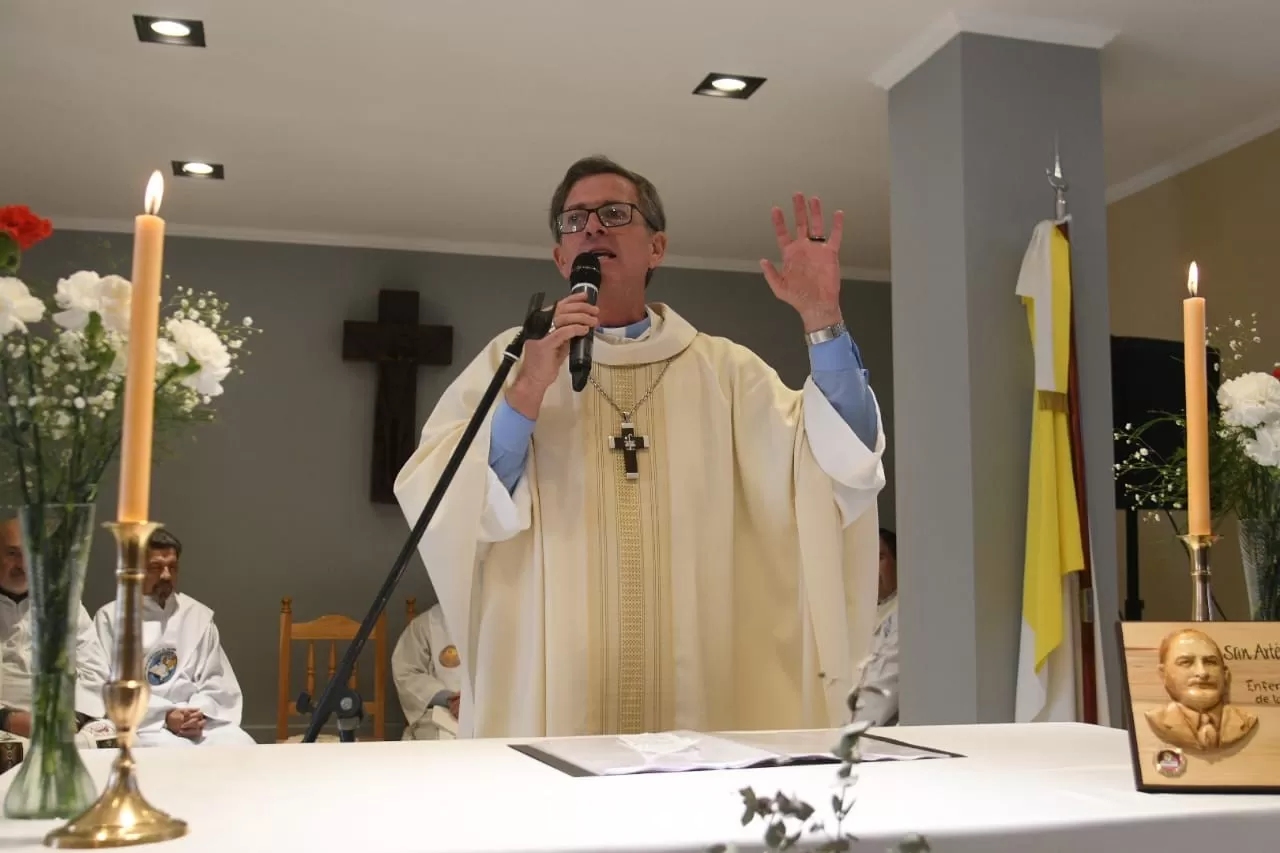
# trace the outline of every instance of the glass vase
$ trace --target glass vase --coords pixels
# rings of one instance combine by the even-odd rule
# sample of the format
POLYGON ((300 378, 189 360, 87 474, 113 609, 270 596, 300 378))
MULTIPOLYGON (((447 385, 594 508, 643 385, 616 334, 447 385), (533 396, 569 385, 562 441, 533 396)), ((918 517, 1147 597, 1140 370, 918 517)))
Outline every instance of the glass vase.
POLYGON ((18 514, 30 594, 32 696, 30 745, 4 799, 3 812, 7 818, 39 819, 72 818, 92 806, 97 792, 75 742, 76 651, 81 600, 93 530, 95 507, 91 504, 31 505, 20 507, 18 514))
POLYGON ((1239 531, 1242 560, 1252 621, 1277 621, 1280 617, 1280 520, 1264 519, 1242 519, 1239 524, 1239 531))

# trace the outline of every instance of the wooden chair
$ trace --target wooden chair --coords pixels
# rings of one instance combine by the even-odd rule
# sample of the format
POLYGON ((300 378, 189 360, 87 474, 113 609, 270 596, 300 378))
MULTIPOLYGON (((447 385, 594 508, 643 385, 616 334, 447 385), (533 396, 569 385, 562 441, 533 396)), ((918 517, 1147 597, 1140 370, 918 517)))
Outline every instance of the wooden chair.
MULTIPOLYGON (((306 690, 316 702, 318 698, 315 674, 316 659, 315 646, 317 641, 330 643, 328 662, 328 678, 332 679, 337 667, 338 658, 337 647, 339 642, 353 640, 359 630, 360 623, 345 616, 334 614, 325 615, 309 622, 293 623, 292 598, 284 597, 281 602, 277 723, 277 742, 286 742, 289 738, 288 730, 291 717, 300 717, 295 706, 297 693, 290 690, 292 642, 307 641, 306 690)), ((385 740, 388 652, 388 631, 385 610, 370 635, 375 649, 373 701, 369 702, 363 695, 365 717, 372 717, 374 740, 385 740)), ((358 662, 348 683, 355 690, 358 682, 358 662)))

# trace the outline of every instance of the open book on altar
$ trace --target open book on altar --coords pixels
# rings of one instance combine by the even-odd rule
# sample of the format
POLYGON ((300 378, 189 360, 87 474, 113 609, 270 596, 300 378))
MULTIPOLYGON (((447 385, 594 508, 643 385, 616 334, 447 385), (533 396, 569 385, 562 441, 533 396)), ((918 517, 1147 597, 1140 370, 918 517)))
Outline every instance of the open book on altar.
MULTIPOLYGON (((838 730, 751 732, 712 735, 683 730, 670 732, 634 735, 616 735, 539 740, 533 743, 513 745, 514 749, 573 776, 610 776, 649 773, 758 768, 806 764, 839 764, 833 750, 839 739, 838 730)), ((859 740, 862 762, 894 761, 960 757, 956 754, 865 733, 859 740)))
POLYGON ((446 707, 438 706, 433 706, 430 711, 429 718, 432 723, 436 725, 440 735, 440 739, 457 739, 457 721, 446 707))

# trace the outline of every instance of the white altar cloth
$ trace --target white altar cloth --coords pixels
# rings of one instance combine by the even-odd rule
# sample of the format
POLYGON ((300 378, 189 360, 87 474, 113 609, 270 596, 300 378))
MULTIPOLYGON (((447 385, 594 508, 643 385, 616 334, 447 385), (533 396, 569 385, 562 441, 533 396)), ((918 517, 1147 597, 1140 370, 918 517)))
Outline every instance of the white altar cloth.
MULTIPOLYGON (((421 853, 431 851, 701 851, 715 843, 737 843, 741 849, 762 849, 763 824, 740 827, 740 788, 751 784, 761 795, 781 790, 827 804, 835 767, 800 767, 602 778, 572 778, 510 748, 505 742, 465 740, 150 750, 137 752, 142 790, 153 803, 190 822, 188 837, 148 848, 167 853, 209 853, 305 850, 309 853, 421 853)), ((1280 796, 1143 795, 1135 791, 1124 731, 1071 724, 896 728, 895 738, 964 754, 966 758, 862 765, 849 829, 864 840, 855 850, 880 851, 909 831, 926 835, 935 853, 1104 853, 1122 850, 1182 851, 1273 850, 1280 846, 1280 796)), ((59 822, 0 821, 0 850, 41 851, 40 838, 59 822)), ((82 752, 99 786, 104 782, 113 750, 82 752)), ((16 770, 0 776, 1 797, 16 770)))

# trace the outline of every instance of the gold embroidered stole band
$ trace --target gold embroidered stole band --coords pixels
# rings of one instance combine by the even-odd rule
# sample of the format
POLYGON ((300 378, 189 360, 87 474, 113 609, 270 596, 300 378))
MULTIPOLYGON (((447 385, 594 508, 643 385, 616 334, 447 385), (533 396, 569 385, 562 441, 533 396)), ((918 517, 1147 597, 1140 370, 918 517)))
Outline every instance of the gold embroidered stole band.
POLYGON ((606 733, 633 733, 668 730, 674 725, 674 658, 672 649, 669 521, 666 502, 669 484, 664 448, 665 406, 663 395, 654 392, 669 363, 612 367, 596 364, 598 394, 584 397, 586 456, 586 497, 588 533, 590 647, 587 651, 590 677, 588 720, 596 730, 606 733))

